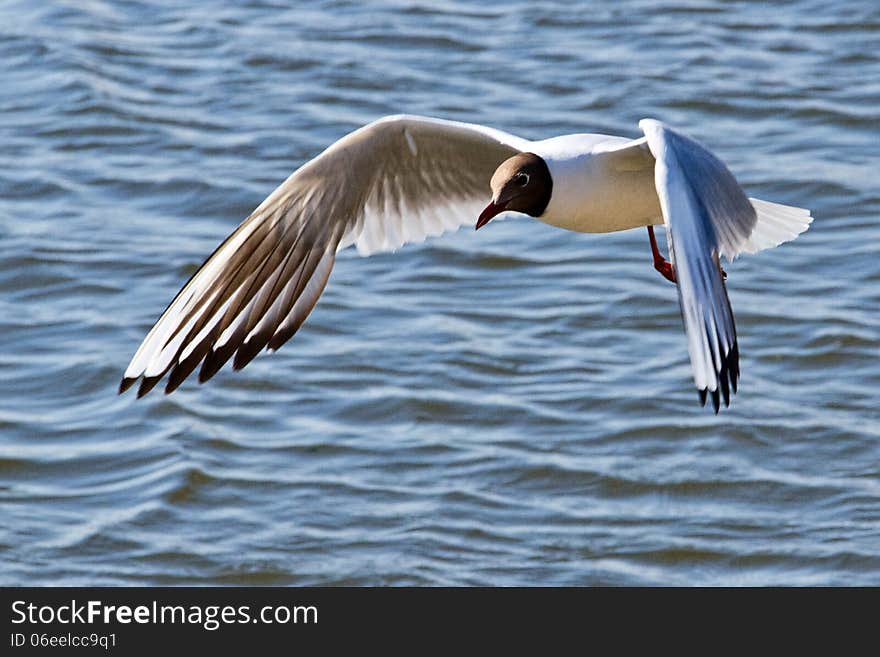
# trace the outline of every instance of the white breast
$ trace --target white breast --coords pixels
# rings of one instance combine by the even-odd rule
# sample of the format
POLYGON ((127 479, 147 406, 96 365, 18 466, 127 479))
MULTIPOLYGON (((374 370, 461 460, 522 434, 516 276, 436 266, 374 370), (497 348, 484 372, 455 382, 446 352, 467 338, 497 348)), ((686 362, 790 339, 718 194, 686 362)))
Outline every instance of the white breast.
POLYGON ((552 225, 577 232, 609 232, 662 223, 662 216, 654 181, 653 169, 623 172, 611 169, 608 165, 608 158, 598 145, 610 143, 621 144, 631 141, 625 138, 596 134, 567 135, 533 143, 532 150, 546 161, 553 181, 551 200, 539 220, 552 225))

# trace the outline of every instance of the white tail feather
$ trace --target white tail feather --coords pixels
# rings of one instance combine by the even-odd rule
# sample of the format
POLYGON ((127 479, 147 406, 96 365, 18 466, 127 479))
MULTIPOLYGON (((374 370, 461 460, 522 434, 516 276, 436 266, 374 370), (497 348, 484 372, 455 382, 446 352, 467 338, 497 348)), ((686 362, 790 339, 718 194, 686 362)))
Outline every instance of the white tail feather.
POLYGON ((809 209, 783 205, 758 199, 749 198, 757 213, 757 222, 747 241, 742 246, 740 253, 754 253, 792 240, 802 233, 807 230, 813 219, 809 209))

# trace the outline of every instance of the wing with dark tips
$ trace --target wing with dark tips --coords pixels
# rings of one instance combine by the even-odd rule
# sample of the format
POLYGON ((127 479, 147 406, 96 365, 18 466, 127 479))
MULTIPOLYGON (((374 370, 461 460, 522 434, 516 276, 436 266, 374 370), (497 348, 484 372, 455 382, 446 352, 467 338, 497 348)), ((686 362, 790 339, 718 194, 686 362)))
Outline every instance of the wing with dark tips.
POLYGON ((641 171, 653 166, 656 188, 667 230, 668 242, 678 284, 679 300, 687 337, 694 378, 702 406, 710 399, 717 414, 722 402, 728 406, 731 393, 736 393, 739 376, 739 353, 735 324, 719 260, 722 255, 731 260, 742 252, 752 253, 793 239, 806 230, 812 220, 809 210, 748 198, 726 166, 702 145, 655 120, 644 119, 639 124, 646 137, 623 142, 610 142, 602 151, 613 157, 610 162, 616 171, 641 171))
POLYGON ((329 278, 337 250, 354 243, 362 254, 395 249, 474 221, 489 193, 489 181, 498 164, 529 146, 526 140, 483 126, 412 116, 392 116, 375 122, 347 135, 291 175, 212 254, 177 295, 147 335, 127 369, 119 389, 122 393, 140 379, 138 397, 146 394, 167 374, 166 393, 175 390, 200 364, 199 381, 207 381, 231 358, 235 369, 241 369, 266 347, 274 351, 295 334, 318 300, 329 278))
POLYGON ((716 414, 722 402, 728 407, 731 392, 736 392, 739 375, 739 354, 735 323, 719 261, 719 254, 738 254, 747 243, 757 221, 755 209, 725 165, 698 143, 653 120, 643 120, 639 123, 646 136, 647 145, 655 160, 655 183, 667 229, 671 258, 675 267, 680 305, 688 341, 688 347, 695 383, 703 405, 710 396, 716 414))

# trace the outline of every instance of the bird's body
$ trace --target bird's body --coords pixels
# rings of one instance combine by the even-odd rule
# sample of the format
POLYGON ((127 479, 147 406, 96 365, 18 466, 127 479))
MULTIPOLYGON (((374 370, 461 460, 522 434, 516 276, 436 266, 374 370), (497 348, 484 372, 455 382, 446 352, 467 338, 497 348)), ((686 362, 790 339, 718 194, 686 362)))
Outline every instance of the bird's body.
POLYGON ((530 150, 546 160, 554 185, 554 193, 544 213, 537 218, 545 223, 575 232, 600 233, 624 230, 663 222, 659 201, 654 184, 654 174, 651 166, 631 171, 622 171, 614 169, 612 155, 605 149, 631 142, 626 138, 597 134, 573 134, 535 142, 530 150))
POLYGON ((774 246, 798 236, 811 222, 809 211, 747 198, 725 166, 705 148, 653 119, 639 123, 646 136, 637 139, 593 134, 569 135, 533 142, 485 126, 403 115, 382 118, 344 137, 293 173, 214 252, 173 300, 142 343, 124 374, 120 392, 140 379, 139 397, 169 373, 166 392, 171 392, 200 364, 199 381, 210 379, 231 357, 236 370, 244 367, 262 348, 277 349, 297 331, 324 290, 338 250, 354 244, 362 255, 399 247, 471 222, 491 193, 491 202, 478 217, 477 229, 505 210, 520 211, 551 225, 579 232, 608 232, 665 223, 674 266, 662 259, 650 232, 656 268, 677 284, 695 382, 704 403, 710 392, 716 409, 736 389, 739 372, 736 333, 719 259, 774 246))

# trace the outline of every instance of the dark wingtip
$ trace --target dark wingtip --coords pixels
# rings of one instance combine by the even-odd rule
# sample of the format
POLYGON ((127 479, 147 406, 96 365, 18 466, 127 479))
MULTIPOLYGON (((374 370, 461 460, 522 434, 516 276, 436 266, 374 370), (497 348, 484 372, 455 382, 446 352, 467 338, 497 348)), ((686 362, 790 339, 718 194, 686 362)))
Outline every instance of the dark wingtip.
POLYGON ((183 371, 176 368, 170 374, 163 393, 167 395, 175 391, 182 383, 195 367, 194 367, 188 371, 183 371))
POLYGON ((241 370, 255 358, 265 345, 265 340, 256 339, 252 342, 246 342, 241 345, 236 352, 233 361, 233 369, 237 371, 241 370))
POLYGON ((159 376, 147 377, 146 376, 142 379, 141 383, 137 392, 137 398, 139 399, 143 397, 151 391, 162 377, 160 374, 159 376))
POLYGON ((267 344, 267 348, 272 351, 276 351, 297 333, 299 327, 299 323, 283 331, 276 332, 270 339, 267 344))
POLYGON ((729 373, 731 385, 734 393, 737 393, 738 381, 740 376, 739 361, 738 341, 735 340, 728 355, 727 361, 729 365, 729 373))
POLYGON ((118 390, 118 394, 123 394, 137 381, 138 377, 123 377, 119 385, 118 390))
POLYGON ((720 383, 721 393, 725 407, 729 407, 730 403, 730 392, 728 376, 726 372, 722 372, 720 379, 720 383))
POLYGON ((725 407, 729 408, 731 395, 737 393, 739 374, 739 358, 738 345, 735 340, 727 355, 722 357, 720 369, 718 373, 718 383, 715 390, 710 391, 708 388, 698 390, 701 406, 705 406, 710 392, 711 392, 712 404, 715 414, 719 413, 722 399, 725 407))
POLYGON ((203 362, 198 375, 199 384, 204 383, 214 376, 219 371, 232 355, 234 348, 227 345, 208 352, 203 362))
POLYGON ((210 350, 210 342, 204 341, 201 345, 194 350, 186 359, 177 363, 171 370, 165 389, 165 394, 170 394, 176 390, 206 356, 210 350))
POLYGON ((739 375, 739 360, 738 345, 735 340, 727 355, 722 358, 721 369, 719 375, 720 383, 726 406, 729 406, 730 389, 735 394, 737 390, 737 386, 739 375))
POLYGON ((716 416, 719 412, 720 406, 720 393, 718 389, 711 391, 706 388, 698 390, 700 404, 704 407, 711 392, 712 405, 716 416))

